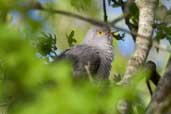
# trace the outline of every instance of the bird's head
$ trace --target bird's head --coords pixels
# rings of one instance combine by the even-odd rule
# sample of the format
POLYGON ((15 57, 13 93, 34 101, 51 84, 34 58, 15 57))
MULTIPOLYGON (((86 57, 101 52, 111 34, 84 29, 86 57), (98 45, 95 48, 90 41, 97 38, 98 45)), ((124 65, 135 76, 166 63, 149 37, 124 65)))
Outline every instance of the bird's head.
POLYGON ((110 32, 112 31, 108 28, 101 28, 96 27, 89 29, 86 35, 83 43, 89 45, 94 46, 100 48, 106 48, 110 46, 110 47, 112 46, 113 36, 112 37, 113 32, 110 32))
POLYGON ((85 43, 89 44, 93 43, 97 44, 96 43, 100 44, 99 43, 105 44, 103 43, 110 43, 108 44, 112 43, 112 35, 110 29, 106 28, 102 28, 94 27, 92 28, 90 28, 87 33, 85 37, 84 42, 85 43))
POLYGON ((82 43, 89 45, 101 48, 107 48, 107 46, 112 46, 113 36, 112 36, 115 31, 112 31, 108 28, 103 28, 96 27, 89 29, 84 39, 84 42, 82 43))

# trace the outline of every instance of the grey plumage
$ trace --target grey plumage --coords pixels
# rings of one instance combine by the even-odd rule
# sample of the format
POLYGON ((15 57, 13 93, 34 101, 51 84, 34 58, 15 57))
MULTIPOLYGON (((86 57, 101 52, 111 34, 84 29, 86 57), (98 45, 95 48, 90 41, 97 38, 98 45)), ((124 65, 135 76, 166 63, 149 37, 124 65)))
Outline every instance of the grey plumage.
POLYGON ((113 60, 113 53, 112 40, 112 36, 110 30, 106 28, 91 28, 86 35, 82 44, 74 46, 67 50, 62 53, 58 58, 65 58, 71 60, 73 64, 73 70, 74 76, 82 76, 87 75, 85 68, 86 65, 90 66, 88 67, 91 74, 97 79, 108 79, 108 77, 110 73, 112 60, 113 60))

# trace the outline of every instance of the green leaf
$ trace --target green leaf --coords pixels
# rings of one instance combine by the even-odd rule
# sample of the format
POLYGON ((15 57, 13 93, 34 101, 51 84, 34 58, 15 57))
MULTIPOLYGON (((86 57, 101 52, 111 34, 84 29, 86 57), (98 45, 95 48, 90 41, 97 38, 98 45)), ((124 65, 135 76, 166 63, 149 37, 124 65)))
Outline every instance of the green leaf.
POLYGON ((66 35, 68 42, 68 43, 70 47, 75 46, 73 45, 77 42, 75 38, 74 37, 75 31, 74 33, 73 29, 69 35, 66 35))

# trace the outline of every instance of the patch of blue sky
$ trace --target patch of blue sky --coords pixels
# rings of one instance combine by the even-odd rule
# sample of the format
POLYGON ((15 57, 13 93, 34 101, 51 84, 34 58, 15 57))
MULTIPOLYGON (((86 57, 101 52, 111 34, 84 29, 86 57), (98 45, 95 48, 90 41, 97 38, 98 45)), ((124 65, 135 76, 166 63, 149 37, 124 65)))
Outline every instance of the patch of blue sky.
MULTIPOLYGON (((135 45, 134 46, 134 42, 132 38, 129 34, 126 34, 124 40, 118 41, 118 48, 120 53, 124 56, 129 56, 133 53, 135 45)), ((120 7, 116 8, 110 7, 112 6, 107 5, 107 14, 108 12, 109 21, 110 21, 117 18, 118 17, 122 15, 122 11, 120 7)), ((115 25, 121 28, 125 28, 124 29, 128 30, 127 26, 126 26, 124 21, 122 20, 115 25)))
POLYGON ((44 22, 43 25, 42 31, 49 33, 54 33, 54 31, 53 27, 48 24, 50 23, 44 22))
POLYGON ((15 10, 14 10, 10 12, 10 15, 12 15, 12 19, 11 22, 13 25, 17 24, 18 21, 20 17, 21 16, 19 12, 15 10))
MULTIPOLYGON (((44 3, 54 2, 55 0, 39 0, 40 3, 44 4, 44 3)), ((57 0, 56 1, 57 1, 57 0)))
POLYGON ((35 10, 31 10, 27 12, 29 13, 28 14, 31 18, 32 19, 36 21, 42 21, 44 18, 40 15, 40 11, 35 10))
POLYGON ((40 3, 43 4, 48 2, 50 0, 39 0, 40 3))
POLYGON ((171 0, 159 0, 168 8, 166 9, 170 9, 171 7, 171 0))
POLYGON ((125 56, 129 56, 133 53, 134 49, 134 42, 131 36, 130 35, 126 35, 124 39, 124 41, 120 41, 122 40, 118 41, 118 48, 120 53, 125 56))

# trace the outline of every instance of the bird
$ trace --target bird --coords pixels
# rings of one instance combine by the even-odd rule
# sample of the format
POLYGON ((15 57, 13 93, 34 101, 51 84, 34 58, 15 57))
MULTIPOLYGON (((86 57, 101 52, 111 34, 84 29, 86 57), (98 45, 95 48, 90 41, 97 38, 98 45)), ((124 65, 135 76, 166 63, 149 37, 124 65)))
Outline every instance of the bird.
POLYGON ((108 80, 110 73, 111 68, 111 64, 113 60, 114 56, 113 49, 112 41, 113 43, 113 32, 109 28, 105 27, 91 27, 86 34, 84 39, 82 43, 78 45, 76 45, 66 50, 60 54, 57 58, 58 59, 67 59, 71 61, 73 66, 73 75, 76 77, 80 77, 84 76, 92 74, 90 75, 94 76, 91 78, 98 80, 108 80))

